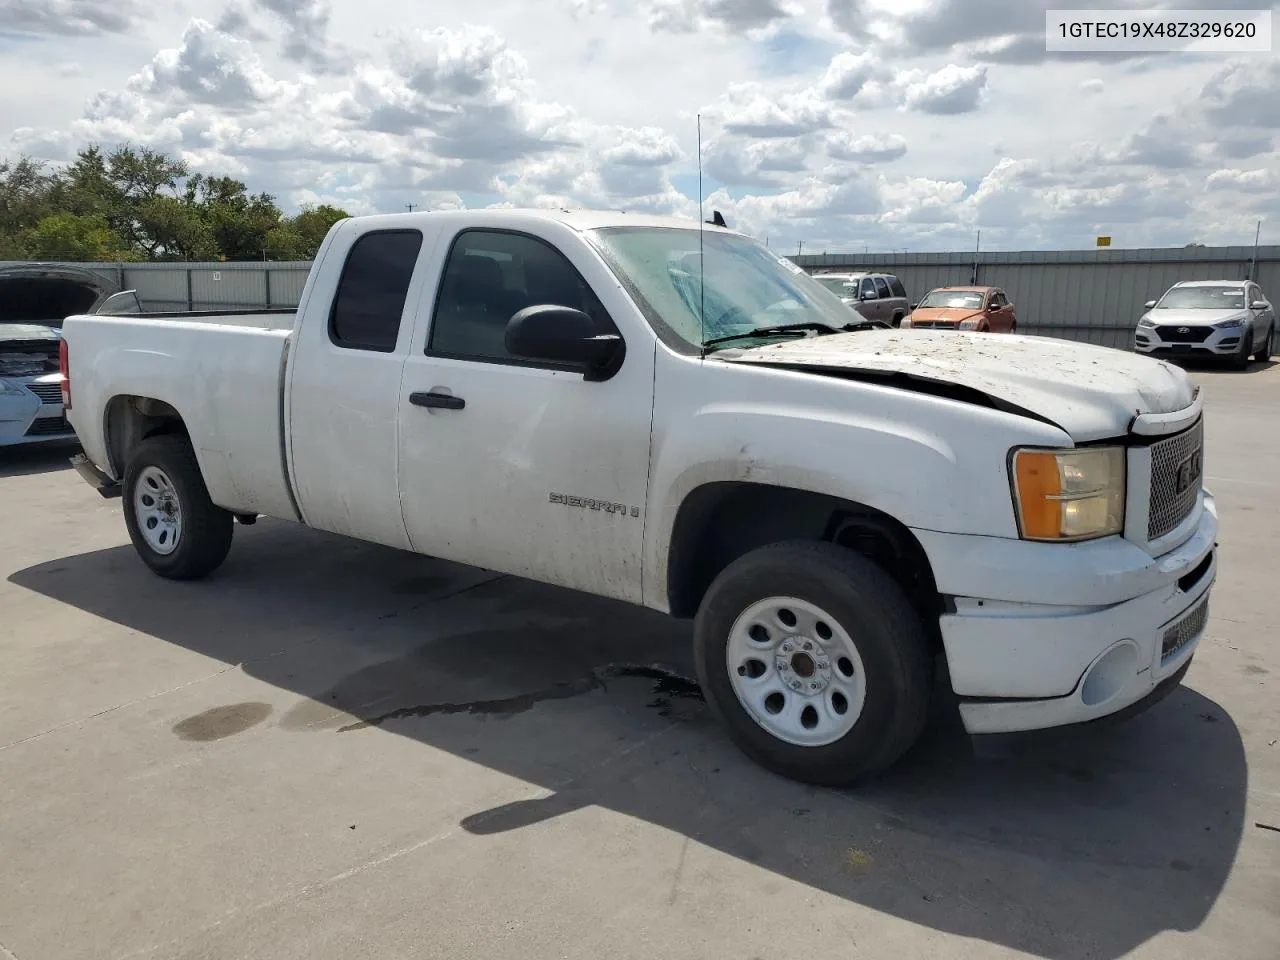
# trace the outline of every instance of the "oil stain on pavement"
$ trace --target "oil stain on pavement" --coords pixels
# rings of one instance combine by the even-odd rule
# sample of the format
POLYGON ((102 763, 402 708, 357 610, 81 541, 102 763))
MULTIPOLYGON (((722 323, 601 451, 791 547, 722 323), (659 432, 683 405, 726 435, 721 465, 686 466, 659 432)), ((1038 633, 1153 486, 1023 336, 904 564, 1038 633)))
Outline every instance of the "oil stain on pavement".
POLYGON ((265 720, 273 712, 270 705, 258 702, 247 702, 214 708, 182 720, 172 728, 174 733, 184 741, 206 742, 220 740, 243 732, 265 720))

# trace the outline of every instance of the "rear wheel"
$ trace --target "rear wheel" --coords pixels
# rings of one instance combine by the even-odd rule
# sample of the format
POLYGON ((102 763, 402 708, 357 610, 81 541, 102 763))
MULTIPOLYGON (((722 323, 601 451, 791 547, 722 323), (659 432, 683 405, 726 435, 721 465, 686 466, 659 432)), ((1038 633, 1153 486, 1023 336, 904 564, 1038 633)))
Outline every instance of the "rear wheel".
POLYGON ((1273 352, 1275 328, 1273 323, 1261 348, 1253 355, 1253 359, 1258 362, 1266 362, 1270 360, 1273 352))
POLYGON ((230 549, 233 532, 233 514, 214 505, 210 498, 189 440, 182 435, 162 435, 149 438, 139 444, 125 471, 123 501, 126 524, 135 549, 143 560, 155 573, 170 579, 183 580, 203 577, 218 567, 225 559, 230 549))
POLYGON ((890 766, 917 740, 927 717, 931 679, 929 646, 921 620, 895 581, 879 567, 849 550, 828 543, 792 542, 759 548, 734 562, 717 577, 704 599, 695 621, 695 661, 704 694, 739 748, 763 766, 782 775, 810 783, 832 785, 852 783, 890 766))

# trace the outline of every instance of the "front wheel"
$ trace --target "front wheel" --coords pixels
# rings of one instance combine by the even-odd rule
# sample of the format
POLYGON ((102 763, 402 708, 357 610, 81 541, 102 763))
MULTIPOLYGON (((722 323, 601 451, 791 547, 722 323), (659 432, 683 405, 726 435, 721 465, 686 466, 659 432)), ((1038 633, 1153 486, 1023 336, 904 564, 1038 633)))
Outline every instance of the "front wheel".
POLYGON ((213 505, 189 440, 181 435, 166 434, 148 438, 138 445, 126 469, 122 494, 126 524, 135 549, 146 564, 156 573, 169 579, 184 580, 201 578, 220 566, 229 552, 233 534, 233 514, 213 505))
POLYGON ((695 663, 704 694, 740 749, 768 769, 794 779, 821 785, 845 785, 889 767, 917 740, 925 724, 932 678, 928 638, 920 618, 896 582, 879 567, 854 552, 828 543, 795 542, 766 546, 741 557, 722 572, 708 590, 695 621, 695 663))
POLYGON ((1263 344, 1257 352, 1253 355, 1253 359, 1258 362, 1268 362, 1271 358, 1273 351, 1273 347, 1275 327, 1273 323, 1263 344))
POLYGON ((1251 330, 1247 330, 1242 337, 1239 353, 1233 356, 1231 362, 1231 366, 1237 370, 1244 370, 1248 367, 1253 349, 1253 335, 1251 330))

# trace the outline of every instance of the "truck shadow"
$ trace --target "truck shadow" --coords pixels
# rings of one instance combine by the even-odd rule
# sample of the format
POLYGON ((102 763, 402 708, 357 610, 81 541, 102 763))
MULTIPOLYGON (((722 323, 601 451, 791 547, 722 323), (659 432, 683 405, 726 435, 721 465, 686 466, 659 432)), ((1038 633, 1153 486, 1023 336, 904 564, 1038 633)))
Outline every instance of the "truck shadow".
POLYGON ((1248 772, 1239 732, 1223 708, 1185 686, 1147 713, 1116 726, 972 741, 944 709, 919 747, 888 775, 856 791, 814 789, 766 774, 729 746, 688 678, 689 626, 624 605, 270 522, 240 530, 227 566, 208 582, 181 585, 153 578, 127 546, 69 557, 16 572, 10 582, 159 639, 223 661, 299 698, 273 721, 287 736, 406 737, 547 789, 550 796, 471 812, 460 824, 474 835, 508 832, 591 805, 639 818, 813 888, 936 930, 1053 958, 1120 957, 1164 930, 1192 930, 1202 923, 1222 890, 1240 844, 1248 772))

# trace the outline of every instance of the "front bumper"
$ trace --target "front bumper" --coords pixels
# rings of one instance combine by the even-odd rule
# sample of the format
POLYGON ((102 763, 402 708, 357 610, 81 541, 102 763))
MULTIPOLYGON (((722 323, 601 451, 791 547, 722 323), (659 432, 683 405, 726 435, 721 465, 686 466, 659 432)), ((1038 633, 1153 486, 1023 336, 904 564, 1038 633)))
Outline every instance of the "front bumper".
MULTIPOLYGON (((1026 566, 1017 573, 1023 584, 1035 584, 1035 602, 952 595, 950 611, 939 620, 954 691, 961 698, 960 711, 966 731, 976 734, 1021 731, 1085 722, 1124 710, 1151 696, 1188 664, 1205 630, 1210 590, 1218 574, 1216 548, 1217 516, 1212 497, 1207 495, 1196 530, 1182 545, 1155 559, 1133 547, 1135 562, 1126 569, 1114 563, 1094 566, 1086 552, 1077 552, 1072 561, 1034 570, 1045 553, 1029 543, 1026 566), (1053 578, 1076 581, 1060 584, 1063 603, 1044 602, 1053 578), (1107 602, 1080 603, 1091 592, 1089 581, 1097 581, 1095 596, 1107 602), (1123 599, 1127 587, 1141 590, 1123 599)), ((962 545, 940 541, 937 534, 922 539, 945 594, 948 557, 965 556, 962 545)), ((1099 558, 1108 558, 1118 547, 1098 541, 1095 545, 1099 558)), ((967 555, 972 556, 981 546, 972 544, 967 555)))
POLYGON ((65 417, 61 402, 60 378, 57 373, 38 377, 0 379, 0 446, 76 439, 74 431, 65 417))
POLYGON ((1137 353, 1156 356, 1226 357, 1237 356, 1242 348, 1242 341, 1249 329, 1247 325, 1229 328, 1222 328, 1198 326, 1178 327, 1163 325, 1155 328, 1138 327, 1135 335, 1134 348, 1137 353))

